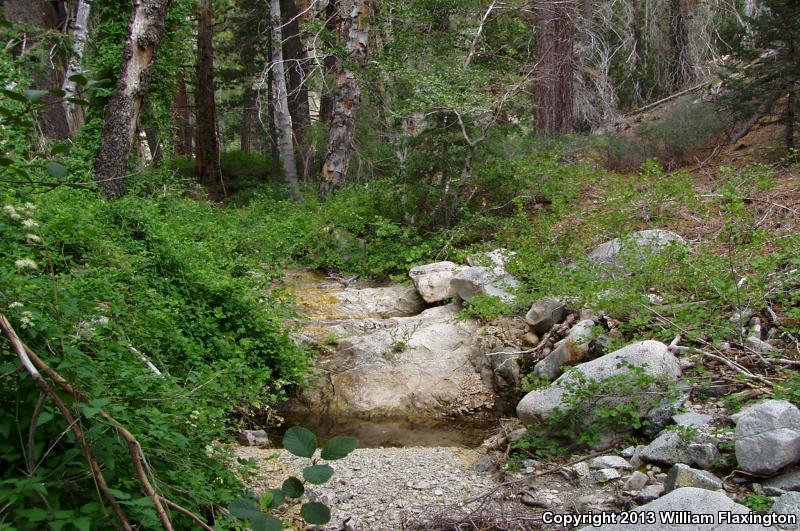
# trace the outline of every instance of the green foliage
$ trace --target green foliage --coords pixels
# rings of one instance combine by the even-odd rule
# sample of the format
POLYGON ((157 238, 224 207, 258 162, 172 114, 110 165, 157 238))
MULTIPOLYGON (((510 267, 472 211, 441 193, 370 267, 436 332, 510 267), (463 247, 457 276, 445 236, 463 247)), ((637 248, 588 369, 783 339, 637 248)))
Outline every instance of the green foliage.
POLYGON ((500 298, 495 296, 481 295, 476 295, 470 300, 464 302, 463 307, 459 314, 459 318, 464 319, 475 318, 485 322, 489 322, 497 318, 501 315, 509 315, 513 313, 513 308, 510 304, 505 302, 500 298))
MULTIPOLYGON (((304 483, 298 478, 292 476, 284 480, 280 489, 269 490, 262 494, 257 503, 251 499, 243 498, 237 499, 229 505, 229 510, 233 516, 248 522, 255 531, 262 529, 270 531, 284 529, 284 523, 270 512, 282 512, 283 505, 288 499, 299 500, 293 504, 301 503, 300 515, 308 525, 325 525, 331 520, 330 510, 325 504, 318 502, 301 502, 306 491, 304 483)), ((315 434, 304 427, 294 426, 287 430, 283 438, 283 447, 292 454, 304 458, 311 459, 311 465, 305 467, 302 472, 305 482, 314 485, 320 485, 329 481, 335 472, 329 464, 318 464, 317 459, 313 458, 317 448, 317 439, 315 434)), ((330 439, 323 447, 320 454, 321 459, 327 461, 342 459, 351 453, 357 446, 358 442, 356 438, 345 436, 337 436, 330 439)))
POLYGON ((757 512, 767 511, 774 505, 774 500, 770 497, 753 493, 749 493, 739 500, 739 502, 752 510, 752 511, 757 512))

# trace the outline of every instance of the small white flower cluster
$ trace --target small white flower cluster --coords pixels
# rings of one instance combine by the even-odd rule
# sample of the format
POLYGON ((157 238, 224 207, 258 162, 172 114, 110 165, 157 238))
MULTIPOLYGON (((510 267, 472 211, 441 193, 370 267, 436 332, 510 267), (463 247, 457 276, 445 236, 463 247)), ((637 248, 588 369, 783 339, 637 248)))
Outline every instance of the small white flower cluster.
POLYGON ((31 312, 27 311, 23 311, 20 318, 20 323, 22 328, 25 329, 33 325, 33 316, 31 312))
POLYGON ((21 269, 27 269, 38 270, 38 265, 32 259, 26 258, 15 260, 15 266, 21 269))
POLYGON ((11 309, 22 307, 24 306, 23 303, 22 303, 18 301, 14 301, 8 305, 8 308, 11 309))

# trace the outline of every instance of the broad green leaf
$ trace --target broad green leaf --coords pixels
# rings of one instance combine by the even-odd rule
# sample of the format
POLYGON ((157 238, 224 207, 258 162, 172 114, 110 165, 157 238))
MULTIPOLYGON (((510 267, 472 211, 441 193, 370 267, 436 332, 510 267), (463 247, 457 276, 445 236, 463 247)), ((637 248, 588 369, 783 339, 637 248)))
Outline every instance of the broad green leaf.
POLYGON ((67 174, 67 168, 63 164, 53 161, 51 161, 46 164, 46 168, 49 174, 57 178, 64 178, 67 174))
POLYGON ((40 100, 47 95, 49 91, 45 90, 31 89, 23 91, 23 94, 26 99, 33 102, 40 100))
POLYGON ((281 489, 284 494, 288 497, 293 498, 298 498, 302 496, 304 492, 304 487, 301 481, 295 477, 288 477, 283 483, 281 489))
POLYGON ((19 93, 10 90, 4 89, 0 89, 0 93, 9 98, 16 101, 27 103, 27 98, 23 95, 19 93))
POLYGON ((263 494, 259 500, 259 505, 261 509, 269 509, 272 504, 274 500, 274 494, 272 491, 268 491, 263 494))
POLYGON ((321 458, 327 460, 336 460, 344 458, 352 452, 358 445, 358 441, 356 438, 347 436, 337 436, 330 439, 323 447, 321 453, 321 458))
POLYGON ((81 74, 74 74, 68 78, 69 80, 74 82, 79 85, 83 86, 87 84, 89 80, 88 79, 85 75, 81 74))
POLYGON ((228 507, 228 509, 232 515, 238 518, 246 520, 252 520, 256 517, 260 516, 263 514, 258 506, 254 501, 247 499, 240 498, 233 501, 228 507))
POLYGON ((317 443, 317 439, 313 432, 303 427, 296 426, 288 429, 284 435, 283 440, 283 447, 291 453, 299 457, 311 458, 315 454, 317 443))
POLYGON ((329 522, 331 518, 331 513, 329 508, 324 504, 317 502, 310 502, 302 505, 300 514, 306 522, 312 525, 323 525, 329 522))
POLYGON ((54 416, 52 413, 47 411, 42 411, 44 412, 41 412, 37 420, 37 427, 42 425, 48 422, 54 418, 54 416))
POLYGON ((73 520, 71 523, 81 531, 89 531, 91 528, 91 521, 89 517, 81 517, 73 520))
POLYGON ((51 89, 47 92, 51 95, 59 98, 63 97, 67 94, 64 90, 60 89, 51 89))
POLYGON ((333 468, 326 464, 321 465, 316 465, 305 467, 303 470, 303 476, 306 481, 312 484, 319 485, 326 483, 331 478, 334 473, 333 468))
POLYGON ((0 166, 8 166, 12 164, 13 164, 13 161, 11 159, 4 157, 0 156, 0 166))
POLYGON ((279 531, 283 529, 283 525, 280 519, 276 518, 275 516, 262 514, 255 519, 251 520, 253 531, 279 531))
POLYGON ((67 98, 66 101, 67 101, 74 104, 82 106, 86 106, 90 105, 90 102, 84 99, 76 98, 67 98))
POLYGON ((274 509, 280 506, 284 503, 286 497, 282 490, 278 489, 271 489, 269 492, 273 494, 271 505, 267 508, 274 509))

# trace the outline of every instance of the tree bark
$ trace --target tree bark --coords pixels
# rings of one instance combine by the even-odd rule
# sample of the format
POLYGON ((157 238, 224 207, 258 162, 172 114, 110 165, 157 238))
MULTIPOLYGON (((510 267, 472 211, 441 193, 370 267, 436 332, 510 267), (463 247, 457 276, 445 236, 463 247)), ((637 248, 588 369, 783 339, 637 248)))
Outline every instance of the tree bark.
POLYGON ((535 121, 539 130, 546 136, 555 136, 574 130, 574 88, 575 54, 574 50, 576 6, 574 0, 537 0, 535 4, 536 28, 535 36, 537 56, 536 98, 537 102, 535 121))
POLYGON ((270 13, 272 22, 272 60, 271 69, 274 75, 275 93, 275 112, 278 124, 277 131, 286 184, 291 198, 296 201, 300 200, 299 182, 292 136, 292 118, 289 112, 287 86, 282 49, 278 44, 282 41, 280 0, 270 0, 270 13))
MULTIPOLYGON (((324 86, 322 92, 320 99, 319 118, 320 122, 328 123, 332 120, 335 92, 335 88, 324 86)), ((329 33, 335 35, 339 30, 340 23, 339 8, 340 0, 329 0, 326 6, 325 13, 325 26, 329 33)), ((332 54, 328 54, 323 61, 323 69, 326 76, 335 72, 338 61, 336 57, 332 54)), ((331 48, 336 44, 333 41, 325 42, 326 48, 331 48)))
POLYGON ((177 78, 177 89, 173 98, 173 115, 177 128, 176 135, 177 139, 176 152, 181 155, 192 157, 193 153, 193 131, 191 121, 191 113, 186 88, 186 84, 183 75, 179 72, 177 78))
POLYGON ((213 183, 219 175, 219 152, 215 98, 213 63, 213 0, 200 0, 198 5, 197 72, 195 91, 196 123, 196 139, 195 143, 196 175, 201 183, 208 185, 213 183))
POLYGON ((796 93, 795 82, 791 81, 788 85, 786 108, 785 112, 784 137, 784 141, 787 152, 796 160, 798 155, 794 151, 796 146, 795 142, 794 133, 796 122, 796 93))
MULTIPOLYGON (((43 29, 61 31, 66 21, 66 11, 62 2, 52 2, 44 0, 7 0, 0 3, 4 11, 4 15, 9 21, 27 24, 43 29)), ((59 97, 47 95, 42 100, 45 104, 41 109, 37 116, 43 135, 48 138, 55 139, 61 139, 70 137, 70 130, 64 108, 59 102, 59 97)), ((63 71, 59 68, 53 69, 45 61, 31 70, 31 86, 26 88, 48 90, 61 88, 63 71)), ((29 34, 24 34, 24 41, 29 49, 36 43, 36 36, 29 34)), ((12 49, 15 57, 25 53, 25 47, 18 46, 12 49)))
POLYGON ((67 98, 78 98, 78 84, 69 78, 83 73, 82 65, 84 49, 88 36, 88 29, 91 7, 90 0, 78 0, 74 20, 71 25, 72 49, 72 55, 69 60, 64 79, 61 87, 65 94, 63 105, 70 136, 74 136, 75 134, 85 122, 83 107, 74 103, 67 101, 67 98))
MULTIPOLYGON (((274 70, 270 68, 267 74, 267 95, 268 133, 271 156, 272 175, 273 180, 277 182, 280 178, 280 154, 276 127, 275 110, 274 70)), ((272 33, 273 21, 270 16, 269 23, 269 30, 267 36, 267 53, 271 62, 273 54, 273 48, 272 33)))
POLYGON ((143 100, 148 91, 158 47, 163 36, 165 19, 172 0, 134 0, 132 14, 130 20, 121 63, 121 73, 114 92, 107 106, 103 127, 100 146, 95 164, 95 180, 109 199, 124 196, 126 189, 125 179, 143 100))
MULTIPOLYGON (((361 99, 360 90, 354 73, 345 68, 341 60, 337 60, 336 75, 336 91, 326 152, 322 169, 322 193, 327 194, 344 185, 350 160, 353 150, 353 141, 355 129, 355 118, 361 99)), ((342 24, 340 35, 346 38, 345 48, 351 58, 361 67, 365 65, 367 57, 370 13, 370 4, 368 0, 355 0, 348 15, 342 18, 342 24)))
POLYGON ((310 116, 306 78, 306 51, 300 35, 300 10, 296 0, 280 0, 280 7, 282 15, 283 56, 287 78, 288 101, 289 111, 291 115, 295 144, 298 148, 303 145, 306 133, 310 123, 310 116))

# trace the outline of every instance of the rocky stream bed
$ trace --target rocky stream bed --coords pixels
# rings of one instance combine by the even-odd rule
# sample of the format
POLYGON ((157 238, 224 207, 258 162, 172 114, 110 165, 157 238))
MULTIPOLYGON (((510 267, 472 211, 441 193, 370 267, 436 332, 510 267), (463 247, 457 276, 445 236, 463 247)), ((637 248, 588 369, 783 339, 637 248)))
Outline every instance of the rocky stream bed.
MULTIPOLYGON (((524 317, 503 317, 487 325, 460 317, 461 302, 482 293, 513 301, 516 282, 503 268, 508 254, 496 251, 464 267, 445 261, 411 270, 412 285, 369 286, 304 270, 289 270, 279 287, 292 293, 300 311, 295 341, 319 350, 310 382, 285 408, 286 425, 301 424, 317 432, 323 440, 334 435, 359 436, 360 447, 344 459, 330 463, 336 471, 330 483, 307 490, 308 497, 332 507, 331 529, 552 529, 579 528, 594 523, 578 517, 590 513, 626 514, 633 509, 660 519, 604 520, 602 529, 744 529, 794 528, 786 523, 800 514, 800 471, 791 467, 800 461, 800 410, 788 402, 768 399, 732 416, 713 389, 699 389, 682 378, 698 361, 684 349, 654 341, 642 341, 608 353, 603 347, 619 323, 589 308, 573 309, 555 298, 536 301, 524 317), (591 445, 548 464, 527 458, 514 471, 497 467, 508 458, 508 443, 528 434, 523 426, 540 424, 561 405, 576 376, 561 371, 565 365, 576 365, 584 376, 599 380, 630 372, 668 382, 679 392, 654 401, 637 396, 605 396, 602 405, 630 405, 645 423, 646 444, 630 445, 631 427, 619 427, 591 445), (532 355, 527 361, 537 375, 553 383, 522 396, 519 391, 522 355, 532 355), (661 514, 743 514, 738 523, 661 520, 661 514), (773 512, 760 517, 736 501, 749 494, 777 499, 773 512), (739 467, 723 479, 708 471, 720 463, 722 448, 734 447, 739 467)), ((280 433, 244 436, 236 455, 256 460, 256 474, 248 480, 256 492, 279 487, 285 477, 299 474, 306 463, 283 450, 270 448, 267 436, 277 443, 280 433)), ((591 256, 609 272, 621 271, 616 258, 624 244, 616 240, 599 247, 591 256)), ((656 250, 680 240, 680 236, 647 230, 633 239, 656 250)), ((744 323, 750 344, 767 351, 772 348, 748 315, 744 323)))

